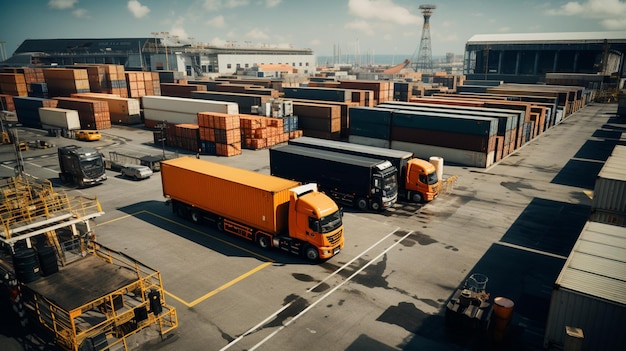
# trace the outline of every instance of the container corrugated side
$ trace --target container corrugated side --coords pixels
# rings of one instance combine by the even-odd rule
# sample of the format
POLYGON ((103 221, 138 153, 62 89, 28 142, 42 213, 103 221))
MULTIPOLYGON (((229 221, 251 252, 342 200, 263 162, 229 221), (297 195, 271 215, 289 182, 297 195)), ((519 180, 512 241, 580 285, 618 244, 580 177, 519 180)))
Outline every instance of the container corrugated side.
POLYGON ((350 135, 348 139, 350 143, 372 146, 384 148, 390 148, 390 141, 387 139, 381 139, 362 136, 356 135, 350 135))
POLYGON ((415 157, 424 159, 428 159, 432 156, 442 157, 446 162, 455 163, 466 166, 487 168, 493 164, 495 151, 485 152, 481 152, 457 149, 438 146, 404 142, 393 140, 391 142, 391 148, 409 151, 414 153, 415 157))
POLYGON ((607 212, 612 212, 616 214, 626 215, 626 146, 617 145, 611 155, 607 160, 597 176, 592 201, 592 211, 601 210, 607 212))
POLYGON ((78 113, 76 110, 56 108, 51 108, 43 107, 39 109, 39 114, 41 123, 43 127, 56 127, 63 128, 69 130, 73 130, 80 129, 80 121, 78 113))
POLYGON ((188 157, 183 157, 162 162, 161 167, 161 174, 164 194, 173 198, 216 214, 271 233, 279 232, 286 229, 290 194, 289 190, 299 185, 297 182, 267 175, 188 157))
POLYGON ((451 132, 492 136, 496 135, 498 130, 498 120, 494 118, 456 115, 440 113, 434 113, 405 110, 394 110, 392 113, 392 126, 415 128, 444 131, 451 132))
POLYGON ((235 103, 196 99, 161 96, 145 96, 141 98, 144 109, 168 111, 172 111, 184 113, 211 112, 217 112, 231 114, 238 114, 239 112, 238 105, 235 103))
POLYGON ((566 326, 581 328, 584 335, 583 350, 626 350, 626 339, 622 330, 626 322, 626 254, 626 228, 588 221, 583 229, 553 287, 544 340, 544 348, 563 347, 564 343, 566 326))

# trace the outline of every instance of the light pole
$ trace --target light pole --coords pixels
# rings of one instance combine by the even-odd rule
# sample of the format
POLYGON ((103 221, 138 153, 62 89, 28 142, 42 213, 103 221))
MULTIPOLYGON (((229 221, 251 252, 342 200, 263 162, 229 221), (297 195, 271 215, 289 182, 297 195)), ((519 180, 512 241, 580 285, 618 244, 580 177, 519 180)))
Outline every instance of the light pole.
POLYGON ((161 32, 159 33, 165 36, 164 44, 165 48, 166 60, 166 66, 168 71, 170 70, 169 65, 168 53, 167 40, 169 33, 170 32, 161 32))
POLYGON ((158 52, 157 35, 160 33, 156 32, 151 32, 152 35, 154 35, 155 41, 154 40, 155 46, 155 52, 158 56, 158 52))

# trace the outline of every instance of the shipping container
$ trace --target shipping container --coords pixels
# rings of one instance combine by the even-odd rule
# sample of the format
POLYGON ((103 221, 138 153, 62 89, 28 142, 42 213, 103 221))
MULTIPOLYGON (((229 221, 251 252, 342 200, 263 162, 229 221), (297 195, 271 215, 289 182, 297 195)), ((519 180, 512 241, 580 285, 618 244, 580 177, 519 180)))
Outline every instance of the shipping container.
POLYGON ((283 89, 284 97, 287 98, 301 99, 318 100, 328 101, 345 102, 350 102, 352 97, 351 91, 347 89, 326 88, 316 87, 287 87, 283 89))
POLYGON ((616 215, 626 216, 626 146, 620 145, 616 145, 613 151, 598 174, 596 179, 592 201, 592 212, 597 211, 612 213, 616 215))
POLYGON ((581 350, 605 351, 626 350, 626 339, 622 330, 626 322, 626 250, 626 228, 595 222, 587 222, 582 231, 553 286, 543 346, 547 349, 563 349, 567 342, 566 326, 582 329, 582 343, 581 350))
POLYGON ((343 247, 343 228, 340 209, 328 196, 318 192, 316 184, 307 184, 301 186, 299 182, 188 157, 184 157, 161 162, 161 174, 163 195, 171 200, 173 212, 182 217, 186 217, 197 223, 209 220, 216 223, 218 230, 227 232, 255 242, 263 248, 276 247, 295 254, 303 255, 312 260, 327 259, 340 252, 343 247))
POLYGON ((12 99, 18 121, 26 127, 41 128, 41 123, 39 115, 39 108, 44 107, 57 107, 58 103, 58 100, 32 97, 22 97, 14 96, 12 99))
POLYGON ((489 151, 485 152, 465 150, 439 146, 415 143, 406 142, 391 140, 391 148, 410 151, 414 153, 415 157, 427 159, 434 155, 441 157, 448 163, 453 164, 474 167, 487 168, 493 164, 495 156, 495 151, 489 151))
POLYGON ((272 175, 296 180, 305 183, 310 182, 317 183, 320 189, 328 194, 337 201, 362 210, 370 209, 378 211, 391 207, 397 200, 398 185, 397 180, 397 169, 388 161, 379 159, 350 155, 324 150, 319 150, 293 145, 285 145, 270 148, 270 169, 272 175))
POLYGON ((266 102, 271 98, 267 96, 238 93, 224 92, 208 91, 191 91, 191 98, 197 99, 217 101, 237 103, 239 109, 239 113, 246 114, 253 114, 253 106, 259 106, 266 102))
POLYGON ((81 128, 79 116, 76 110, 57 108, 51 108, 43 107, 38 109, 41 123, 43 129, 50 129, 73 130, 77 130, 81 128))

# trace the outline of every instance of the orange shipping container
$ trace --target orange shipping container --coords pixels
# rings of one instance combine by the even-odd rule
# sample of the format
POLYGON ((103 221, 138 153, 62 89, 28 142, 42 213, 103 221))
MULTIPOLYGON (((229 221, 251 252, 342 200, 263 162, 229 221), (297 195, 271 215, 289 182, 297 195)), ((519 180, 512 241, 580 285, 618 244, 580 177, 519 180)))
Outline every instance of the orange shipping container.
POLYGON ((287 217, 291 189, 300 184, 294 181, 197 159, 190 157, 183 157, 161 162, 161 176, 164 196, 202 209, 215 214, 273 234, 287 230, 287 217))

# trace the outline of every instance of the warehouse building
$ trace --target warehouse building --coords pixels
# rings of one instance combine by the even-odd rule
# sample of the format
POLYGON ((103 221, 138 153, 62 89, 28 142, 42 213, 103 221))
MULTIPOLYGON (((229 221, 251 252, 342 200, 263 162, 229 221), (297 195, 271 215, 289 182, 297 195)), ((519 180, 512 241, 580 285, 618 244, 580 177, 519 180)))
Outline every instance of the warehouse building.
POLYGON ((232 43, 224 47, 185 42, 171 38, 121 38, 99 39, 30 39, 23 42, 11 57, 4 62, 0 62, 0 66, 22 67, 36 64, 64 66, 78 64, 119 64, 124 66, 126 70, 145 70, 149 71, 168 70, 184 72, 188 79, 233 74, 250 69, 257 65, 290 65, 296 74, 309 75, 316 72, 316 57, 311 49, 280 48, 264 46, 238 46, 232 43))
POLYGON ((503 81, 509 83, 532 83, 545 82, 546 74, 576 74, 599 75, 608 77, 612 76, 622 78, 626 77, 625 55, 626 51, 626 32, 579 32, 557 33, 499 34, 482 34, 472 36, 466 44, 464 62, 464 73, 468 80, 486 80, 503 81))

